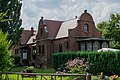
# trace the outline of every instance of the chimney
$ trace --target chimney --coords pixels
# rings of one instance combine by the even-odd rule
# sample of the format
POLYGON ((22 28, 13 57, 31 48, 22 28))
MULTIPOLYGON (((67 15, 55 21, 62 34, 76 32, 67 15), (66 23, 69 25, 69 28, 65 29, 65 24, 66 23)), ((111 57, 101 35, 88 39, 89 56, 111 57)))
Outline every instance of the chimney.
POLYGON ((43 20, 43 17, 41 15, 41 20, 43 20))
POLYGON ((31 27, 31 36, 35 35, 34 34, 34 29, 35 28, 31 27))
POLYGON ((84 10, 84 13, 87 13, 87 10, 84 10))
POLYGON ((77 19, 77 16, 74 17, 77 19))

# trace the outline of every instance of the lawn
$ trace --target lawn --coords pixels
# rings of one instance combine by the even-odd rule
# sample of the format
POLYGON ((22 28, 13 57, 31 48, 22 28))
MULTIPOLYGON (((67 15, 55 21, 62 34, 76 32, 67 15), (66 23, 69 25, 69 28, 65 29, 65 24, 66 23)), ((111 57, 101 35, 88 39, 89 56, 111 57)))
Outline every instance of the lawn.
MULTIPOLYGON (((36 73, 56 73, 56 71, 55 70, 51 68, 49 69, 45 69, 35 68, 36 73)), ((16 67, 12 68, 9 72, 20 72, 27 67, 25 66, 21 67, 16 67)))
MULTIPOLYGON (((16 74, 10 74, 8 76, 9 77, 9 80, 17 80, 17 75, 16 74)), ((42 78, 42 80, 46 80, 47 79, 47 80, 51 80, 51 76, 44 76, 45 78, 42 78), (45 78, 47 78, 45 79, 45 78)), ((62 77, 62 80, 71 80, 70 77, 62 77)), ((23 80, 33 80, 32 76, 31 78, 29 77, 24 78, 23 80)), ((6 80, 5 77, 7 76, 4 74, 2 75, 2 79, 0 79, 0 80, 6 80)), ((41 80, 41 77, 39 76, 36 77, 36 80, 41 80)), ((61 77, 58 77, 57 75, 56 80, 61 80, 61 77)), ((21 75, 19 75, 19 80, 22 80, 22 78, 21 75)), ((80 79, 80 80, 84 80, 84 79, 80 79)), ((8 80, 8 78, 7 79, 8 80)), ((35 79, 34 80, 35 80, 35 79)))
MULTIPOLYGON (((44 69, 36 68, 35 71, 36 69, 36 73, 45 74, 45 73, 47 74, 51 73, 49 74, 53 73, 57 73, 56 72, 55 70, 51 68, 52 69, 44 69)), ((8 72, 21 72, 24 68, 25 70, 26 66, 22 67, 17 67, 13 68, 8 72)), ((10 80, 17 80, 17 75, 15 74, 10 74, 8 75, 9 79, 10 80)), ((2 79, 0 79, 1 80, 5 80, 6 75, 4 73, 2 76, 2 79)), ((100 79, 96 79, 98 78, 96 76, 92 76, 92 80, 98 80, 100 79)), ((24 80, 32 80, 34 78, 26 77, 28 78, 24 78, 24 80)), ((70 80, 70 77, 63 77, 63 80, 70 80)), ((37 75, 36 80, 41 80, 41 77, 39 75, 38 77, 37 75)), ((51 80, 51 76, 45 76, 45 78, 47 78, 49 80, 51 80)), ((19 80, 22 80, 22 78, 20 74, 19 76, 19 80)), ((60 80, 61 78, 57 76, 57 80, 60 80)), ((46 80, 47 79, 42 79, 42 80, 46 80)), ((81 78, 81 80, 82 80, 82 79, 81 78)))
MULTIPOLYGON (((44 69, 36 68, 35 71, 36 69, 36 73, 45 74, 45 73, 47 74, 51 73, 49 74, 53 73, 57 73, 56 72, 55 70, 51 68, 52 69, 44 69)), ((22 67, 16 67, 12 68, 9 72, 21 72, 24 68, 25 70, 26 66, 22 67)), ((17 75, 15 74, 9 74, 8 76, 9 80, 17 80, 17 75)), ((25 77, 27 78, 24 78, 24 80, 32 80, 34 78, 30 77, 32 78, 29 77, 25 77)), ((2 79, 0 79, 1 80, 5 80, 6 76, 4 73, 2 76, 2 79)), ((51 76, 45 76, 45 78, 47 78, 49 80, 51 80, 51 76)), ((41 78, 42 77, 38 76, 37 75, 36 80, 40 80, 41 78)), ((69 80, 69 77, 64 77, 63 80, 69 80)), ((22 80, 22 78, 20 74, 19 76, 19 80, 22 80)), ((58 77, 57 76, 57 80, 60 80, 62 78, 58 77)), ((46 80, 47 79, 42 79, 42 80, 46 80)))

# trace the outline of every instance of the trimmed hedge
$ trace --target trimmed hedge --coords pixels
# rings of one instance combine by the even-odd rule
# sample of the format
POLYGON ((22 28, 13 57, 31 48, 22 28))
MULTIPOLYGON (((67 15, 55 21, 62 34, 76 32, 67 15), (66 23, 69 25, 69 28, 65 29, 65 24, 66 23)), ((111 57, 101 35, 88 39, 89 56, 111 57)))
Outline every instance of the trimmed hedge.
POLYGON ((120 52, 64 52, 60 53, 56 53, 52 55, 52 62, 53 68, 57 70, 60 66, 67 62, 67 61, 72 59, 72 60, 77 57, 81 58, 85 58, 85 61, 87 61, 92 64, 89 69, 88 72, 92 73, 93 74, 99 73, 102 72, 106 75, 114 75, 112 74, 120 75, 120 52))

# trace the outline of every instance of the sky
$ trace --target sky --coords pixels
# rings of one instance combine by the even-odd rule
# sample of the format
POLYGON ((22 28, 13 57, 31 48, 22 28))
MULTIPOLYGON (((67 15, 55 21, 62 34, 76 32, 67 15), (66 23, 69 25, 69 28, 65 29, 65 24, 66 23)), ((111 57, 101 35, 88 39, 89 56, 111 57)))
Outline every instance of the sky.
POLYGON ((87 10, 87 12, 91 14, 95 23, 95 25, 100 22, 102 21, 106 21, 109 20, 109 17, 111 13, 120 13, 120 0, 23 0, 22 3, 23 3, 21 11, 22 27, 25 29, 31 29, 31 27, 34 27, 37 31, 38 27, 38 23, 41 17, 41 16, 45 19, 51 20, 64 21, 74 18, 76 17, 74 16, 81 16, 81 14, 85 11, 83 10, 87 10))

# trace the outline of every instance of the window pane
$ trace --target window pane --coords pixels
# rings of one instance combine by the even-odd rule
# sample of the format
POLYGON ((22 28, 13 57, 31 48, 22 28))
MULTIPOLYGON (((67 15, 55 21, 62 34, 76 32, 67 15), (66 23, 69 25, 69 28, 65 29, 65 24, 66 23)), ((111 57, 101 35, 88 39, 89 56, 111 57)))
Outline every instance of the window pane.
POLYGON ((88 32, 88 24, 84 24, 84 32, 88 32))

